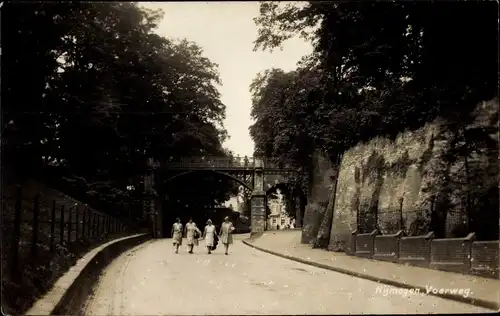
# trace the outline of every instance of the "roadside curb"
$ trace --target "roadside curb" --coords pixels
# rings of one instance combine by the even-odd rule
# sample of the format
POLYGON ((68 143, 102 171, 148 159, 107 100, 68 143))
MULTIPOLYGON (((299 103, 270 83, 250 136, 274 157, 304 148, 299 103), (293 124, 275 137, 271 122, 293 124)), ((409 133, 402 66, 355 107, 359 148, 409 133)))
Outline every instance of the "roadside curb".
POLYGON ((87 258, 83 259, 82 267, 78 267, 78 263, 59 279, 53 287, 45 296, 40 299, 27 311, 26 315, 81 315, 86 302, 94 287, 97 283, 102 272, 114 259, 124 252, 151 239, 151 233, 138 234, 111 241, 99 247, 97 252, 90 251, 87 258))
MULTIPOLYGON (((292 256, 266 249, 253 244, 247 240, 242 240, 243 243, 248 246, 267 253, 284 258, 312 266, 337 272, 355 277, 364 279, 392 286, 408 289, 417 289, 421 292, 426 293, 425 287, 415 286, 402 282, 383 278, 376 277, 371 275, 356 272, 336 267, 334 267, 320 263, 292 256)), ((450 300, 468 304, 498 311, 499 310, 499 306, 498 302, 485 300, 479 298, 467 297, 445 293, 427 293, 430 295, 450 300)))

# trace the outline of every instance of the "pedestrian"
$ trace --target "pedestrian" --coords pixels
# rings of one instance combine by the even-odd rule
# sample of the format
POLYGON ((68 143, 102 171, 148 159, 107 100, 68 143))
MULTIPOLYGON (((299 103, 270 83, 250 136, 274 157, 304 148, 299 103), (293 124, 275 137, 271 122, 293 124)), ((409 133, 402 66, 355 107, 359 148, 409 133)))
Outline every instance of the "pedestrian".
POLYGON ((178 250, 180 246, 181 244, 182 246, 182 238, 183 226, 181 222, 180 218, 176 218, 176 222, 173 224, 171 233, 173 240, 173 244, 175 249, 175 253, 178 254, 178 250))
POLYGON ((216 229, 211 220, 209 219, 207 222, 207 224, 204 229, 203 237, 208 251, 208 254, 211 254, 212 249, 214 246, 216 236, 216 229))
POLYGON ((225 255, 228 255, 228 249, 230 244, 232 244, 232 233, 235 229, 233 225, 230 221, 228 216, 226 216, 223 223, 222 223, 219 235, 221 242, 224 244, 225 248, 225 255))
POLYGON ((188 250, 188 251, 191 255, 193 253, 193 249, 196 244, 197 247, 198 243, 198 239, 201 235, 201 231, 200 231, 197 226, 193 221, 191 217, 185 227, 185 234, 187 242, 188 250))

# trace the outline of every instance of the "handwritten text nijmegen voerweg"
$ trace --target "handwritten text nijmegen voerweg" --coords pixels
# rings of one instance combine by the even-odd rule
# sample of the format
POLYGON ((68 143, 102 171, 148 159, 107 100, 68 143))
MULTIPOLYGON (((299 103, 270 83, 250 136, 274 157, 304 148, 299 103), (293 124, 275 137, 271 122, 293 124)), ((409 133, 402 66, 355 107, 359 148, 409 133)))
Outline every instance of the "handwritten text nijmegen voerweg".
POLYGON ((411 289, 399 288, 383 285, 385 286, 377 286, 376 291, 377 294, 382 294, 383 296, 394 295, 406 296, 411 295, 447 294, 463 296, 465 298, 469 297, 472 293, 469 288, 452 288, 448 289, 442 288, 435 288, 431 286, 426 286, 425 291, 421 291, 420 289, 416 288, 411 289))

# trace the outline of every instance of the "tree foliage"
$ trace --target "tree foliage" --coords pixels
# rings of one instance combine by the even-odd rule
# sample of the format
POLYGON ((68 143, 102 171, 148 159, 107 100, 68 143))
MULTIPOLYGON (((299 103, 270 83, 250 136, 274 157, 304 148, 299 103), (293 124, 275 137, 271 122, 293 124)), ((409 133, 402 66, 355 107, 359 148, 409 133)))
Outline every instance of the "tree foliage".
POLYGON ((9 1, 2 8, 6 29, 3 35, 4 78, 4 165, 26 176, 39 175, 51 165, 64 170, 61 175, 69 181, 62 186, 73 186, 109 203, 128 195, 126 187, 131 185, 137 189, 141 186, 139 174, 143 173, 148 158, 164 162, 179 156, 227 155, 221 144, 227 135, 222 123, 225 113, 225 106, 221 101, 217 86, 220 82, 217 65, 204 57, 200 46, 186 40, 174 41, 161 37, 153 32, 163 15, 162 11, 150 11, 132 3, 43 3, 39 2, 16 4, 9 1))
MULTIPOLYGON (((478 102, 491 99, 497 94, 497 49, 496 30, 497 16, 496 3, 476 2, 428 2, 424 3, 388 2, 384 3, 352 2, 340 3, 311 1, 306 4, 285 4, 265 2, 261 4, 260 16, 254 19, 260 30, 254 48, 271 49, 278 47, 287 39, 299 35, 311 40, 314 48, 314 53, 299 64, 299 70, 280 75, 282 82, 302 82, 301 87, 290 85, 286 87, 277 85, 275 77, 262 85, 262 75, 257 77, 253 85, 275 90, 273 95, 305 92, 307 99, 284 98, 288 102, 297 102, 294 112, 298 108, 303 109, 301 114, 311 113, 306 120, 308 124, 306 130, 321 147, 336 151, 348 148, 359 141, 383 134, 394 134, 406 128, 415 128, 439 115, 456 120, 468 115, 478 102), (316 81, 306 77, 305 72, 314 77, 316 81)), ((273 112, 271 102, 254 96, 254 113, 261 111, 273 112)), ((268 120, 276 123, 273 130, 280 131, 284 120, 268 120)), ((294 130, 295 120, 287 119, 288 125, 294 130)), ((283 109, 294 108, 285 102, 279 106, 283 109)), ((266 122, 257 121, 262 127, 266 122)), ((278 74, 279 69, 269 73, 278 74)), ((258 130, 257 125, 251 129, 258 130)))

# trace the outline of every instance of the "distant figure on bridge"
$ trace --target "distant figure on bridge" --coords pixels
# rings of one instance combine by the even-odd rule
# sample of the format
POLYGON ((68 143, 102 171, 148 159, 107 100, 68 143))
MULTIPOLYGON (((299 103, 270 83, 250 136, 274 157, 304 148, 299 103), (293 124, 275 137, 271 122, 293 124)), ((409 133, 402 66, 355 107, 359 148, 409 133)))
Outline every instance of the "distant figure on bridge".
POLYGON ((225 247, 225 255, 228 255, 228 250, 229 246, 233 241, 232 237, 232 233, 235 229, 233 225, 230 221, 228 216, 226 216, 223 223, 222 223, 219 235, 219 238, 224 245, 225 247))
POLYGON ((207 224, 204 229, 203 237, 208 251, 208 254, 211 254, 211 251, 215 248, 213 248, 215 243, 216 233, 216 229, 211 220, 209 219, 207 222, 207 224))
POLYGON ((188 248, 188 252, 191 254, 193 253, 193 249, 196 244, 197 247, 198 243, 198 238, 201 237, 201 232, 193 221, 191 217, 186 225, 185 230, 185 234, 187 241, 188 248))
POLYGON ((181 222, 180 218, 176 218, 176 223, 174 223, 172 229, 171 233, 173 240, 173 244, 175 248, 175 253, 178 254, 178 251, 181 244, 182 246, 182 238, 183 226, 181 222))
POLYGON ((244 159, 244 165, 245 169, 247 166, 248 168, 249 162, 248 156, 245 156, 244 159))

